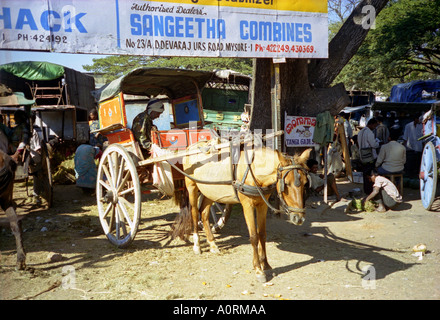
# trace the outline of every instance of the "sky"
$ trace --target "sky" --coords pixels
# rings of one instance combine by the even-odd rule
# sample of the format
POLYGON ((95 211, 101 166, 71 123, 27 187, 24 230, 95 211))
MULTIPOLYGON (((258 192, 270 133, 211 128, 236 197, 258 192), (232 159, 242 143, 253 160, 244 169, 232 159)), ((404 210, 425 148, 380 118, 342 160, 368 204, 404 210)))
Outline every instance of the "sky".
POLYGON ((13 62, 24 61, 45 61, 61 65, 75 70, 81 72, 85 72, 82 66, 85 65, 92 65, 93 63, 92 59, 107 57, 104 55, 82 54, 55 53, 51 52, 22 51, 0 50, 0 64, 4 64, 13 62))

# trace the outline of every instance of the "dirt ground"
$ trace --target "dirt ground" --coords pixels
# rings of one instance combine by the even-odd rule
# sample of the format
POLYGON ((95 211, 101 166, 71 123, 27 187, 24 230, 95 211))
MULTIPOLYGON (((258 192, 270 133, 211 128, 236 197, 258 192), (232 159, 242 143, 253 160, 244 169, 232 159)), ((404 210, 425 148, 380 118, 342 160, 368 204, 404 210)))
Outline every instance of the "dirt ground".
MULTIPOLYGON (((54 300, 149 299, 257 300, 302 299, 440 299, 440 205, 435 205, 437 211, 428 212, 423 209, 417 190, 404 189, 404 201, 396 210, 385 213, 367 212, 347 215, 344 211, 348 202, 340 202, 330 207, 323 203, 319 197, 309 198, 308 203, 307 220, 303 226, 294 226, 282 218, 269 215, 267 230, 268 240, 267 244, 268 258, 273 269, 268 274, 269 281, 263 284, 257 281, 252 269, 251 252, 247 230, 240 206, 235 206, 229 221, 216 237, 221 254, 209 253, 205 240, 202 245, 203 254, 197 256, 193 253, 191 244, 178 240, 171 241, 168 235, 177 210, 171 199, 162 199, 157 195, 149 195, 142 203, 142 218, 137 237, 128 249, 119 249, 113 246, 102 233, 94 198, 85 195, 73 185, 55 185, 54 190, 54 206, 48 210, 28 210, 30 206, 23 206, 19 213, 23 215, 24 244, 27 254, 27 270, 15 271, 15 242, 9 228, 4 226, 5 215, 0 216, 3 226, 0 230, 0 299, 5 300, 17 299, 54 300), (426 244, 428 252, 420 260, 411 249, 419 243, 426 244), (47 256, 52 253, 59 253, 57 261, 50 261, 47 256)), ((345 195, 354 188, 363 186, 338 179, 338 186, 345 195)), ((25 189, 16 184, 15 200, 19 203, 27 199, 25 189)))

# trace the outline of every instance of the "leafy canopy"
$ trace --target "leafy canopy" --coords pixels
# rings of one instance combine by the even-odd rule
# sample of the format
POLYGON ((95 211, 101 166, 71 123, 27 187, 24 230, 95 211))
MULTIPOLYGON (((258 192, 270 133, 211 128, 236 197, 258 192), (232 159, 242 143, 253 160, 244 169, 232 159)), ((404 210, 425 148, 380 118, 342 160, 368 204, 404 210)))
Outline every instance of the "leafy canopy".
POLYGON ((136 68, 141 67, 156 67, 179 68, 194 70, 211 71, 218 69, 230 69, 248 75, 252 75, 252 59, 240 58, 211 58, 189 57, 158 57, 120 55, 116 56, 110 56, 98 59, 93 59, 93 65, 87 65, 83 66, 84 70, 103 74, 106 81, 111 81, 136 68))
POLYGON ((391 87, 396 84, 416 80, 440 78, 440 0, 394 0, 381 13, 376 20, 376 28, 371 30, 357 53, 345 67, 334 82, 343 82, 347 89, 356 89, 377 91, 389 94, 391 87))

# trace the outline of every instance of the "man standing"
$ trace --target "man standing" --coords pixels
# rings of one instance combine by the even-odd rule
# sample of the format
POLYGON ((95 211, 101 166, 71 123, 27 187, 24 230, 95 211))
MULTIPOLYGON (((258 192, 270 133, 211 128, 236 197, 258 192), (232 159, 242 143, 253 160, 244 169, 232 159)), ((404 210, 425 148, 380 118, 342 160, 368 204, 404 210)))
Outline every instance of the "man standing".
POLYGON ((383 117, 381 116, 379 116, 377 117, 378 125, 375 130, 375 136, 379 141, 379 143, 382 147, 382 145, 387 143, 390 135, 390 132, 388 128, 383 122, 383 117))
POLYGON ((375 167, 375 163, 377 156, 376 148, 380 146, 376 139, 373 131, 377 127, 378 123, 376 119, 372 118, 368 122, 366 127, 361 130, 358 134, 358 143, 360 155, 360 159, 362 163, 363 181, 364 192, 367 194, 371 193, 373 189, 373 184, 369 178, 368 178, 371 172, 375 167))
POLYGON ((420 166, 421 159, 423 147, 422 141, 417 140, 423 135, 422 130, 422 124, 421 124, 418 116, 414 116, 414 120, 405 126, 403 138, 406 149, 406 160, 407 158, 405 169, 406 173, 411 177, 417 177, 420 166))

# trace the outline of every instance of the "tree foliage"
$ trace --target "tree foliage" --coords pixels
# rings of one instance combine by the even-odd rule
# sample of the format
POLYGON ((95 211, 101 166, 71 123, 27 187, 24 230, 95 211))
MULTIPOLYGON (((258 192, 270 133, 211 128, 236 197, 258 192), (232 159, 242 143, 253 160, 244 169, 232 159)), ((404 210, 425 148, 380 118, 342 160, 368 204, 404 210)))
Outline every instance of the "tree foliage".
POLYGON ((400 0, 391 1, 376 20, 376 28, 371 30, 358 52, 345 67, 334 82, 344 82, 348 89, 354 88, 356 89, 378 91, 389 94, 391 87, 396 84, 418 79, 440 78, 440 0, 400 0))
POLYGON ((153 67, 176 68, 180 68, 194 70, 212 71, 216 69, 230 69, 248 75, 252 75, 252 59, 240 58, 212 58, 190 57, 150 57, 125 55, 119 55, 117 56, 110 56, 98 59, 93 59, 93 65, 87 65, 83 66, 85 70, 103 74, 106 80, 107 81, 111 81, 132 70, 139 67, 153 67))

